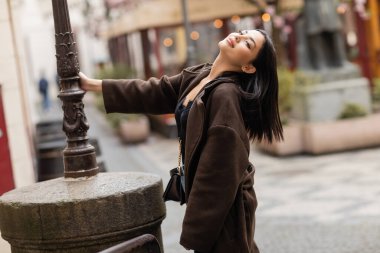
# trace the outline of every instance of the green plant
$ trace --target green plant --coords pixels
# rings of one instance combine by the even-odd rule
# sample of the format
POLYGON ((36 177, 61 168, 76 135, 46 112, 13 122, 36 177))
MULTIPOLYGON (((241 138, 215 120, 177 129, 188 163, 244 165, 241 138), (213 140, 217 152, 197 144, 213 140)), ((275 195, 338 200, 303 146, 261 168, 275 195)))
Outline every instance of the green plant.
POLYGON ((279 112, 281 117, 282 123, 286 124, 288 120, 288 115, 291 110, 292 106, 292 93, 294 86, 295 78, 294 73, 287 69, 283 67, 281 67, 277 70, 279 82, 279 112))
POLYGON ((106 113, 104 105, 103 96, 101 94, 95 93, 95 105, 98 110, 104 113, 106 113))
POLYGON ((372 91, 372 106, 373 110, 375 113, 380 112, 380 78, 377 78, 373 80, 374 85, 372 91))
POLYGON ((347 103, 344 107, 339 117, 341 119, 346 119, 350 118, 361 117, 367 115, 367 111, 361 105, 353 103, 347 103))
POLYGON ((135 71, 130 67, 128 65, 122 64, 114 64, 116 65, 108 66, 104 67, 97 71, 95 75, 97 79, 121 79, 130 78, 136 75, 135 71))
POLYGON ((294 75, 295 75, 295 84, 296 86, 305 87, 310 86, 314 84, 319 83, 321 78, 320 77, 319 75, 301 71, 296 71, 294 75))
POLYGON ((115 129, 119 127, 120 123, 124 120, 128 121, 132 121, 137 120, 141 118, 141 115, 136 114, 132 114, 114 113, 109 113, 111 114, 106 114, 106 117, 108 121, 111 125, 115 129))
POLYGON ((378 102, 379 104, 380 100, 380 78, 376 78, 375 80, 374 78, 374 84, 372 96, 374 102, 378 102))

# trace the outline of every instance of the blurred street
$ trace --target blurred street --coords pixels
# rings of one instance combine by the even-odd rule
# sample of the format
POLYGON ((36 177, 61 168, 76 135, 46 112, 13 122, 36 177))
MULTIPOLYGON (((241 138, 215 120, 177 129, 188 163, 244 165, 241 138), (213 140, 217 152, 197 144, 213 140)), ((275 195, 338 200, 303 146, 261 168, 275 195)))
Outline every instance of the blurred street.
MULTIPOLYGON (((236 32, 262 28, 272 39, 277 51, 278 105, 282 121, 288 123, 284 130, 285 141, 283 147, 275 149, 280 154, 292 154, 291 156, 271 155, 252 145, 250 159, 256 168, 255 189, 259 205, 256 214, 256 242, 262 253, 380 253, 380 127, 380 1, 344 0, 329 0, 309 1, 299 0, 257 1, 237 0, 232 4, 226 0, 192 1, 159 0, 155 1, 122 0, 62 1, 33 0, 25 1, 0 0, 0 71, 0 196, 9 190, 33 184, 36 167, 41 158, 42 145, 38 146, 40 123, 46 120, 60 121, 63 117, 61 102, 56 95, 67 90, 79 70, 92 78, 102 79, 137 78, 145 80, 153 76, 172 75, 179 73, 185 66, 213 61, 223 48, 235 48, 232 39, 237 43, 248 43, 249 39, 238 39, 236 32)), ((125 144, 111 125, 119 125, 124 115, 107 118, 98 110, 99 102, 90 92, 84 96, 85 111, 90 127, 87 135, 100 150, 96 160, 108 173, 137 171, 158 174, 165 188, 169 180, 169 171, 178 164, 178 142, 157 133, 150 133, 147 141, 139 144, 125 144)), ((161 226, 165 253, 188 253, 179 243, 185 207, 175 202, 166 202, 166 217, 161 226)), ((59 141, 54 142, 56 163, 40 167, 60 169, 60 149, 66 144, 58 123, 59 141)), ((11 253, 9 243, 0 238, 0 253, 11 253)), ((173 119, 166 115, 161 118, 163 125, 173 119)), ((113 215, 117 217, 141 217, 141 215, 126 215, 113 215)), ((137 131, 126 131, 135 134, 144 128, 139 126, 137 131)), ((54 148, 44 145, 49 154, 54 148)), ((11 220, 8 215, 2 215, 3 219, 11 220)), ((12 222, 10 227, 18 229, 12 222)))
MULTIPOLYGON (((259 152, 253 148, 251 152, 251 161, 256 165, 255 188, 259 203, 257 214, 256 241, 263 253, 323 253, 327 252, 334 253, 376 253, 380 247, 380 205, 378 198, 380 194, 380 186, 377 181, 380 176, 380 148, 369 149, 318 156, 301 155, 283 158, 275 157, 259 152)), ((102 153, 101 158, 104 162, 108 172, 133 171, 142 171, 157 174, 162 177, 164 187, 169 179, 169 169, 175 166, 177 159, 177 143, 175 139, 168 139, 156 134, 151 135, 146 143, 134 145, 124 145, 94 106, 91 94, 87 94, 84 101, 86 114, 90 125, 89 136, 98 139, 102 153)), ((167 202, 167 216, 162 225, 163 237, 166 253, 176 253, 187 252, 178 244, 181 228, 181 223, 184 213, 185 207, 173 202, 167 202)), ((56 117, 62 115, 59 105, 55 104, 55 108, 43 117, 56 117)))

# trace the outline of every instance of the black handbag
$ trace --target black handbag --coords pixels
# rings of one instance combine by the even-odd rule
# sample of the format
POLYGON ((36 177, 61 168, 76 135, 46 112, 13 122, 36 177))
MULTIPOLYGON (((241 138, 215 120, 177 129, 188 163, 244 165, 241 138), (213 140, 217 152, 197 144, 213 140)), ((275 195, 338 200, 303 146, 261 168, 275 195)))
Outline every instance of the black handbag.
POLYGON ((164 192, 163 197, 164 201, 172 200, 173 201, 180 202, 181 205, 185 203, 186 202, 185 197, 185 178, 183 166, 181 166, 181 141, 179 141, 179 149, 178 166, 170 171, 170 179, 168 183, 164 192))

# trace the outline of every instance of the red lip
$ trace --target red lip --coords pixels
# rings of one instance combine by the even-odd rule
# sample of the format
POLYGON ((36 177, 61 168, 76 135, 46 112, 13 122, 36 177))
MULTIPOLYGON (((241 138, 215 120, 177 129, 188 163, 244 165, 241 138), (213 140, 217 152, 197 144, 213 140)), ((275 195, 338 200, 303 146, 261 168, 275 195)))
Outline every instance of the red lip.
POLYGON ((227 38, 227 40, 228 44, 232 47, 234 47, 234 42, 231 38, 227 38))

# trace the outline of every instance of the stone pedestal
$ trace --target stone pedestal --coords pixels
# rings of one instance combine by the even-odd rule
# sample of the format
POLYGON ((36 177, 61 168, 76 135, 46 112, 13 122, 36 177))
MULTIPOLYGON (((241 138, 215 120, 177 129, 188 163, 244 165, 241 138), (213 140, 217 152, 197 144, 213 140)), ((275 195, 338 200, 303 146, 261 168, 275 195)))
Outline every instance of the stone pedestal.
POLYGON ((11 191, 0 197, 0 228, 3 238, 11 244, 12 253, 19 253, 66 252, 70 253, 83 252, 97 252, 142 234, 149 233, 157 237, 162 247, 162 241, 160 225, 165 216, 165 207, 162 197, 162 180, 157 176, 145 173, 131 172, 127 173, 101 173, 96 176, 86 179, 69 179, 60 178, 39 183, 11 191))
POLYGON ((310 154, 318 155, 319 154, 329 153, 364 148, 375 147, 380 145, 380 128, 376 126, 380 126, 380 113, 372 114, 365 117, 361 117, 328 122, 306 123, 303 128, 304 146, 304 151, 310 154))
POLYGON ((342 80, 310 85, 302 87, 297 87, 295 91, 292 115, 296 119, 309 122, 333 121, 338 119, 345 105, 349 103, 353 103, 362 106, 369 114, 371 111, 371 100, 368 80, 365 78, 354 78, 350 79, 342 80))

